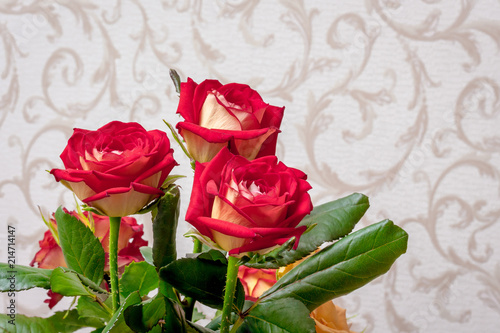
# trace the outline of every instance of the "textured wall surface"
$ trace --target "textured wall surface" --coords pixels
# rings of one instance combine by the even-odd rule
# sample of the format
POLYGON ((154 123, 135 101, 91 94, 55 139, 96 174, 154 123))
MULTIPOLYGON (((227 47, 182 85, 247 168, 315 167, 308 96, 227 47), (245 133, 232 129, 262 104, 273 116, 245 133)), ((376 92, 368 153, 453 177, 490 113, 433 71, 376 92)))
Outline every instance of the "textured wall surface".
MULTIPOLYGON (((0 261, 6 261, 6 225, 16 226, 16 262, 28 265, 35 253, 44 228, 37 206, 47 215, 61 205, 76 207, 72 195, 45 171, 62 165, 59 157, 74 127, 95 129, 112 120, 137 121, 147 128, 167 130, 161 119, 174 123, 180 119, 175 113, 178 100, 168 75, 168 68, 176 68, 184 80, 189 76, 199 82, 207 78, 251 84, 270 104, 287 106, 277 153, 287 165, 306 170, 313 185, 313 202, 320 203, 359 191, 371 197, 371 207, 360 225, 367 225, 389 217, 410 233, 408 251, 386 275, 341 300, 356 330, 368 332, 498 332, 500 325, 500 106, 500 0, 457 0, 274 1, 242 0, 232 1, 170 0, 156 1, 118 0, 102 2, 89 0, 43 1, 0 0, 0 235, 0 261)), ((42 290, 17 294, 18 313, 49 315, 42 290)), ((189 165, 178 148, 175 155, 181 165, 173 172, 190 176, 189 165)), ((181 223, 178 237, 182 253, 189 252, 190 244, 181 236, 189 227, 181 223)), ((183 210, 189 199, 189 178, 183 181, 183 210)), ((143 218, 148 237, 151 223, 143 218)), ((63 310, 69 303, 60 303, 55 310, 63 310)), ((7 300, 4 296, 1 301, 3 314, 7 300)))

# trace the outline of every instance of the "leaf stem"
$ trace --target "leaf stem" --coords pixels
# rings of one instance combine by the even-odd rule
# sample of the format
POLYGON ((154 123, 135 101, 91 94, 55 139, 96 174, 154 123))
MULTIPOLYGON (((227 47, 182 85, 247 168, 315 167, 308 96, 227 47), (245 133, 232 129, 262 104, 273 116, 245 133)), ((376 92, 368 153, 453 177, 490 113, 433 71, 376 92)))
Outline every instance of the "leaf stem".
POLYGON ((224 299, 222 314, 221 320, 220 333, 229 333, 230 320, 235 290, 238 279, 237 277, 238 271, 238 263, 239 259, 235 257, 229 256, 228 261, 228 266, 227 271, 225 292, 224 299))
POLYGON ((113 313, 111 309, 96 295, 94 298, 94 299, 100 306, 104 308, 104 310, 111 314, 112 316, 113 314, 113 313))
POLYGON ((117 312, 120 306, 119 291, 118 273, 117 260, 117 248, 118 244, 119 232, 121 221, 121 217, 110 217, 109 246, 109 264, 111 285, 112 305, 113 313, 117 312))

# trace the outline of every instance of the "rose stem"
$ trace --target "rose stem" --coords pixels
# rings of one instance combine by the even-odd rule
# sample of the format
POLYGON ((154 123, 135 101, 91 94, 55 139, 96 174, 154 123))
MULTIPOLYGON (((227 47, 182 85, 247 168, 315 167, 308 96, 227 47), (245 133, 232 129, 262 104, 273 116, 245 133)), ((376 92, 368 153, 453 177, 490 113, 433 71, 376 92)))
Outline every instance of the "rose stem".
MULTIPOLYGON (((185 297, 184 302, 184 308, 186 319, 191 320, 192 318, 193 311, 195 304, 196 300, 190 297, 185 297)), ((202 244, 198 239, 194 238, 193 239, 194 244, 193 247, 193 253, 201 253, 202 251, 202 244)))
POLYGON ((235 257, 229 256, 228 263, 225 292, 223 307, 221 320, 220 333, 229 333, 230 320, 233 301, 235 291, 238 278, 237 279, 238 269, 238 263, 239 259, 235 257))
POLYGON ((198 239, 194 238, 193 239, 193 253, 201 253, 202 251, 202 244, 198 239))
POLYGON ((117 248, 118 244, 119 232, 121 221, 121 217, 110 217, 109 246, 109 255, 110 277, 111 282, 112 304, 113 313, 117 312, 120 306, 119 291, 118 273, 117 260, 117 248))

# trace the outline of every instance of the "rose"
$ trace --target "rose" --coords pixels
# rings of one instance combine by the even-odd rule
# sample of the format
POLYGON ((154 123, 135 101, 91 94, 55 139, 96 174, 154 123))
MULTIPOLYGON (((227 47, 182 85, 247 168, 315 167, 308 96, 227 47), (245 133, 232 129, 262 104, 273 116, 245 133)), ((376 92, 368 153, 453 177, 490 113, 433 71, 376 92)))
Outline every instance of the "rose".
MULTIPOLYGON (((145 260, 140 251, 140 247, 147 246, 148 242, 142 238, 143 234, 143 225, 139 225, 134 217, 123 217, 121 220, 119 240, 118 241, 118 267, 122 269, 133 261, 137 262, 145 260)), ((53 269, 57 267, 67 267, 62 250, 52 232, 48 229, 44 234, 44 238, 39 243, 40 249, 35 255, 30 265, 46 269, 53 269)), ((92 219, 95 228, 94 235, 101 241, 106 257, 108 257, 109 247, 108 243, 109 225, 109 219, 108 217, 86 212, 81 215, 74 211, 68 212, 65 208, 65 212, 75 217, 81 222, 88 226, 90 223, 89 219, 92 219)), ((43 302, 50 304, 48 308, 53 308, 63 296, 49 290, 48 294, 49 298, 43 302)), ((56 220, 52 217, 49 222, 55 230, 57 229, 56 220)), ((105 271, 109 271, 108 259, 106 259, 105 271)))
POLYGON ((245 294, 245 299, 250 300, 255 302, 263 293, 273 286, 276 282, 276 269, 262 269, 252 268, 245 266, 239 266, 238 276, 244 288, 245 294))
POLYGON ((296 237, 295 248, 306 226, 295 228, 305 215, 309 214, 312 208, 311 200, 307 191, 311 188, 304 173, 296 169, 287 167, 274 156, 266 156, 250 161, 241 156, 234 155, 225 147, 208 163, 197 163, 195 173, 190 203, 185 217, 202 235, 206 236, 231 255, 237 255, 244 252, 257 251, 264 253, 277 245, 281 245, 292 237, 296 237))
POLYGON ((218 80, 205 80, 199 85, 189 78, 187 82, 181 84, 180 99, 177 112, 186 120, 177 124, 177 128, 185 141, 189 152, 196 161, 203 162, 209 161, 224 147, 228 147, 232 153, 243 156, 250 160, 260 157, 275 154, 277 137, 283 115, 284 107, 277 107, 265 103, 257 92, 246 85, 234 83, 223 85, 218 80))
POLYGON ((315 320, 316 324, 316 332, 319 333, 356 333, 350 330, 350 325, 348 325, 346 317, 346 310, 336 305, 330 301, 323 304, 311 312, 310 317, 315 320))
POLYGON ((147 131, 140 125, 136 123, 125 123, 114 121, 95 131, 91 131, 80 129, 75 130, 61 156, 63 162, 66 169, 55 169, 51 171, 57 181, 61 181, 66 186, 73 191, 80 200, 109 216, 117 217, 130 215, 137 212, 153 199, 163 194, 160 188, 171 170, 177 164, 173 158, 173 150, 165 133, 157 130, 147 131))

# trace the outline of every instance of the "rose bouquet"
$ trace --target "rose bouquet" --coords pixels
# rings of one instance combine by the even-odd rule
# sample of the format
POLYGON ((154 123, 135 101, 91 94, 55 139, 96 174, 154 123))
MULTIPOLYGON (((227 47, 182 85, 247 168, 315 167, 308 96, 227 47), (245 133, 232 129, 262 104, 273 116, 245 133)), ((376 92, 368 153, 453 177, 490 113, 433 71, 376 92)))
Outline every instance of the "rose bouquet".
POLYGON ((308 193, 311 188, 305 173, 278 160, 274 153, 285 108, 266 104, 257 92, 246 85, 233 83, 224 85, 212 79, 198 84, 189 78, 184 84, 173 70, 172 77, 180 97, 177 113, 185 119, 174 127, 168 124, 174 138, 189 158, 194 171, 193 187, 185 218, 194 228, 185 235, 193 240, 193 253, 184 258, 177 258, 175 237, 179 218, 180 189, 174 182, 180 177, 169 174, 176 165, 167 135, 159 130, 147 131, 139 124, 114 121, 94 131, 75 129, 61 156, 64 167, 49 172, 84 203, 73 212, 60 207, 49 221, 44 219, 49 229, 40 243, 41 248, 29 266, 0 262, 0 287, 3 292, 14 293, 33 288, 47 288, 51 307, 63 297, 73 297, 75 305, 48 318, 30 317, 14 313, 1 314, 0 327, 9 332, 72 332, 83 327, 91 327, 97 332, 349 332, 344 310, 334 305, 331 300, 355 290, 388 271, 395 260, 406 251, 408 235, 388 219, 353 232, 354 227, 369 207, 368 198, 358 193, 314 207, 308 193), (142 227, 129 214, 152 214, 153 240, 151 248, 142 238, 142 227), (214 318, 204 327, 196 320, 202 315, 194 308, 197 302, 218 310, 214 318))

